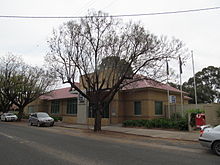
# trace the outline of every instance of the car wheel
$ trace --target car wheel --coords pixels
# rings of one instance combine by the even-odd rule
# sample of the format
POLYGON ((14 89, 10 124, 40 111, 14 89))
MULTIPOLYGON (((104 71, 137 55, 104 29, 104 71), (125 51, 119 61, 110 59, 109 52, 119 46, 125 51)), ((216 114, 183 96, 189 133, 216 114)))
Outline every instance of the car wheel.
POLYGON ((31 121, 29 121, 29 126, 32 126, 33 125, 31 121))
POLYGON ((7 122, 7 119, 5 117, 5 122, 7 122))
POLYGON ((39 120, 37 123, 38 128, 39 127, 41 126, 39 120))
POLYGON ((216 141, 213 145, 213 150, 219 157, 220 155, 220 141, 216 141))
POLYGON ((52 127, 53 125, 54 127, 54 123, 53 123, 49 125, 52 127))

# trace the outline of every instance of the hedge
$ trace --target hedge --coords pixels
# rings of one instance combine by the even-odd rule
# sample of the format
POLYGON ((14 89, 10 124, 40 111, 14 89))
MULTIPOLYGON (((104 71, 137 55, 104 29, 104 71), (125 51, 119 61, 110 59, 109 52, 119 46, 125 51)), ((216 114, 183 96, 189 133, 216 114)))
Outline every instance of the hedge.
POLYGON ((143 120, 127 120, 123 122, 123 126, 126 127, 137 127, 154 128, 169 128, 181 130, 188 130, 188 123, 187 118, 181 118, 177 120, 176 121, 171 119, 159 119, 143 120))
POLYGON ((55 122, 60 121, 62 121, 62 117, 60 116, 51 116, 54 120, 55 122))

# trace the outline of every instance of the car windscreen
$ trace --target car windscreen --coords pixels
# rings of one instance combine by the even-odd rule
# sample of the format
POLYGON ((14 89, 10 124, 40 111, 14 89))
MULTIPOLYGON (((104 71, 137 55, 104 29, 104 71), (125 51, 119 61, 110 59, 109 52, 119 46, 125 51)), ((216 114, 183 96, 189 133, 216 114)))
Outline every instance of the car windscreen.
POLYGON ((213 128, 215 131, 220 131, 220 125, 217 126, 213 128))
POLYGON ((9 113, 7 113, 6 116, 13 116, 15 114, 9 113))
POLYGON ((48 117, 50 116, 46 113, 38 113, 37 115, 39 118, 43 118, 48 117))

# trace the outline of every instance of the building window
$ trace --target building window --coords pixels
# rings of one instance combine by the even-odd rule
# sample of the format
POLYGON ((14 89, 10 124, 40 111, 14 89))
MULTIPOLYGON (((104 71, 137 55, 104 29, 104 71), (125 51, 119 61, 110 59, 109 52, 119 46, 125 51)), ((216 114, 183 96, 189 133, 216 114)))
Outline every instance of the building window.
POLYGON ((70 99, 68 100, 67 101, 67 114, 77 114, 77 99, 70 99))
POLYGON ((134 114, 137 115, 141 115, 141 102, 139 101, 135 101, 134 104, 134 114))
POLYGON ((162 115, 163 113, 163 102, 161 101, 155 101, 155 115, 162 115))
MULTIPOLYGON (((95 114, 96 110, 95 112, 96 108, 95 110, 95 105, 90 103, 89 106, 89 113, 88 111, 89 115, 88 114, 89 118, 95 118, 95 114)), ((103 105, 104 110, 103 108, 103 111, 102 118, 109 118, 109 107, 105 102, 103 105)))
POLYGON ((36 112, 36 110, 34 106, 28 106, 28 114, 30 114, 36 112))
POLYGON ((106 103, 104 103, 103 108, 103 116, 101 117, 105 118, 109 118, 109 105, 106 103))
POLYGON ((57 101, 52 101, 51 104, 51 113, 56 114, 60 113, 59 112, 60 107, 59 109, 60 102, 56 100, 57 101))

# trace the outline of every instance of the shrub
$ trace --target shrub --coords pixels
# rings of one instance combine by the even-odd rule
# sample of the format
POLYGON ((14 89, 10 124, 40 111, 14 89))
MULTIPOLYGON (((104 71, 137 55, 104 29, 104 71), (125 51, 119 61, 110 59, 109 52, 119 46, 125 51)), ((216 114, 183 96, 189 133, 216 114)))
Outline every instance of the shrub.
POLYGON ((200 109, 193 109, 186 111, 191 114, 190 117, 190 123, 191 127, 197 126, 196 125, 196 115, 198 114, 205 113, 205 111, 200 109))
POLYGON ((191 109, 186 111, 189 113, 197 113, 195 114, 205 113, 205 110, 201 109, 191 109))
POLYGON ((125 123, 126 126, 132 126, 132 124, 131 120, 127 120, 125 123))
POLYGON ((23 114, 22 117, 22 119, 29 119, 29 115, 25 114, 23 114))
POLYGON ((60 121, 62 121, 62 117, 60 116, 51 116, 54 120, 55 122, 60 121))
POLYGON ((160 119, 144 120, 127 120, 123 122, 123 126, 126 127, 137 127, 154 128, 173 128, 181 130, 188 130, 188 123, 187 118, 181 118, 177 120, 176 121, 171 119, 160 119))
POLYGON ((170 118, 173 120, 178 120, 182 118, 181 114, 179 113, 173 113, 170 118))
POLYGON ((188 122, 187 118, 182 118, 176 122, 177 129, 182 130, 188 130, 188 122))
POLYGON ((18 115, 19 111, 8 111, 10 112, 14 114, 14 115, 18 115))
POLYGON ((149 120, 145 120, 145 122, 144 127, 147 128, 152 128, 152 124, 149 120))

